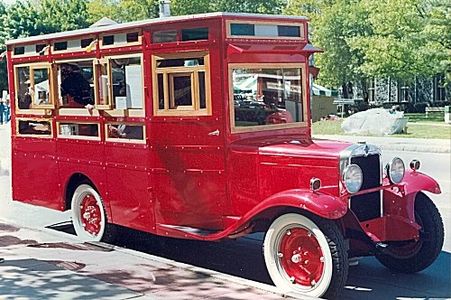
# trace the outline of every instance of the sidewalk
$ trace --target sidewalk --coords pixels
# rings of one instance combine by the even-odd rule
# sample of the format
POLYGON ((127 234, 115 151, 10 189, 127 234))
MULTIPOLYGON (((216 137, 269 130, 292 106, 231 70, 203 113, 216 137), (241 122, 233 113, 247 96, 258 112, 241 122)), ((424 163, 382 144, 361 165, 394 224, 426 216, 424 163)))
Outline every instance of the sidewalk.
POLYGON ((7 299, 201 299, 282 299, 282 295, 275 293, 275 287, 205 269, 184 264, 147 254, 101 243, 80 243, 72 236, 47 229, 39 230, 9 225, 0 220, 0 256, 6 260, 0 264, 0 299, 7 299))
POLYGON ((357 136, 337 135, 314 135, 313 139, 324 139, 346 141, 354 143, 365 141, 370 144, 380 146, 382 150, 405 151, 439 153, 451 153, 451 139, 430 139, 409 138, 387 137, 357 136))

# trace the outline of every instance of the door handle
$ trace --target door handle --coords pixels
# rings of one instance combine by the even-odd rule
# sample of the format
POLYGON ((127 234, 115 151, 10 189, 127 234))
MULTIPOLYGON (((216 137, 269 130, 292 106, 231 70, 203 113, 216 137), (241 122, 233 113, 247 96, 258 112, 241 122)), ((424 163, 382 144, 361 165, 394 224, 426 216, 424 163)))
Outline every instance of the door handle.
POLYGON ((216 130, 209 133, 208 132, 208 136, 219 136, 220 132, 219 129, 216 130))

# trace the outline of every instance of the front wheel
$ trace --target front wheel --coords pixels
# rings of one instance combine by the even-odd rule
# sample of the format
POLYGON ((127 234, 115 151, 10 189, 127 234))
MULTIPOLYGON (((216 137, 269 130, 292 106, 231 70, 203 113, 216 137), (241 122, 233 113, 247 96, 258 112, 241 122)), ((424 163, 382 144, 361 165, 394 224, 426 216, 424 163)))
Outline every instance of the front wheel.
POLYGON ((98 241, 111 242, 113 238, 113 227, 107 221, 106 213, 103 201, 98 192, 91 186, 87 184, 81 184, 75 191, 72 197, 71 208, 73 226, 78 237, 83 241, 98 241))
POLYGON ((383 253, 376 254, 376 258, 386 267, 396 272, 407 273, 414 273, 424 270, 432 264, 438 256, 442 248, 444 240, 444 229, 442 219, 438 210, 429 197, 420 192, 416 197, 414 208, 416 223, 421 226, 419 239, 415 241, 407 241, 404 243, 389 243, 383 253))
POLYGON ((348 257, 343 237, 337 226, 331 221, 313 217, 307 217, 300 214, 290 213, 281 216, 272 223, 265 236, 263 249, 266 266, 270 276, 276 286, 281 292, 299 296, 306 295, 316 297, 338 298, 344 287, 348 274, 348 257))

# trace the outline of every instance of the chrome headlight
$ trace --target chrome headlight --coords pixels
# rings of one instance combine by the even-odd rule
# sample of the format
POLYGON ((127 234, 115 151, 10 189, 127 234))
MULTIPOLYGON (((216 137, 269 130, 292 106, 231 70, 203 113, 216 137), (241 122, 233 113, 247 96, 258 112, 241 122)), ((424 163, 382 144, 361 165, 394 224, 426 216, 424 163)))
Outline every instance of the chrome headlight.
POLYGON ((343 181, 346 188, 349 193, 355 193, 359 191, 362 185, 363 181, 363 173, 361 169, 358 165, 354 164, 349 164, 345 169, 343 173, 343 181))
POLYGON ((401 158, 396 157, 392 159, 390 163, 388 163, 386 169, 387 175, 391 183, 397 184, 401 182, 404 176, 405 172, 405 167, 403 162, 401 158))

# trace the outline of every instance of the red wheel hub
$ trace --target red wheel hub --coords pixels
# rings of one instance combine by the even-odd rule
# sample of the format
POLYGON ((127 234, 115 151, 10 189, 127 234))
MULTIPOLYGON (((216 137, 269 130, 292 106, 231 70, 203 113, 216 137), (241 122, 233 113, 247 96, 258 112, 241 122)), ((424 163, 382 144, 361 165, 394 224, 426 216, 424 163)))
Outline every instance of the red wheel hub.
POLYGON ((80 210, 82 225, 87 232, 95 236, 99 234, 101 229, 101 222, 102 220, 100 208, 97 203, 96 199, 92 195, 88 194, 83 199, 80 205, 80 210))
POLYGON ((310 287, 315 286, 322 276, 324 268, 324 256, 318 241, 311 231, 307 229, 298 227, 299 228, 291 228, 285 231, 281 240, 278 253, 280 264, 289 277, 291 282, 310 287))

